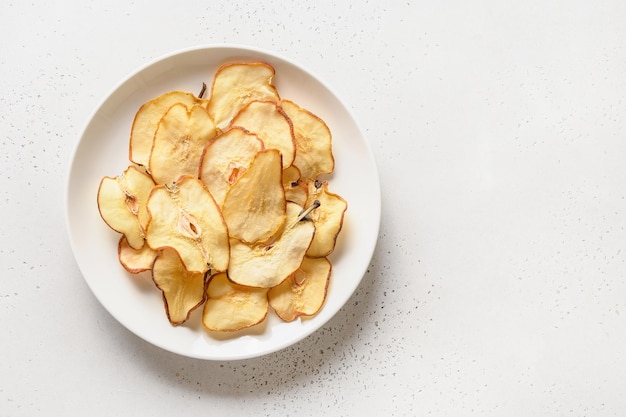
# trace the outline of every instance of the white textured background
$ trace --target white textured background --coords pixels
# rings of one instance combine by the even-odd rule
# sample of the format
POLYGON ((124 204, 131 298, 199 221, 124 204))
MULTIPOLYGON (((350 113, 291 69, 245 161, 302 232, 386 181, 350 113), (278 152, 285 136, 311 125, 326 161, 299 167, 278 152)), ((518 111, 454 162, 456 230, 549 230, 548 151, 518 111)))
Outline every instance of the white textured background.
POLYGON ((244 416, 373 415, 416 416, 626 416, 626 83, 626 3, 618 1, 323 1, 249 3, 242 1, 3 1, 0 5, 0 262, 2 274, 0 289, 0 415, 5 416, 181 416, 244 416), (117 83, 145 62, 182 48, 212 43, 237 43, 273 50, 303 64, 327 81, 354 111, 378 160, 383 196, 383 216, 377 250, 363 282, 346 306, 322 329, 295 346, 258 359, 230 362, 206 362, 179 357, 147 344, 123 328, 97 303, 78 271, 70 249, 63 216, 66 177, 73 148, 90 113, 117 83))

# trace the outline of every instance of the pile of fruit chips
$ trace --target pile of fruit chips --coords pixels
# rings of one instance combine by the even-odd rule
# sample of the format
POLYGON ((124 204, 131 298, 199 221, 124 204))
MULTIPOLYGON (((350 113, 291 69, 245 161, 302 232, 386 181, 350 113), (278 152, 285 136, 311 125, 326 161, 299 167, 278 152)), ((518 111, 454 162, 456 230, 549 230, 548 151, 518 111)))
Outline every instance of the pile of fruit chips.
POLYGON ((106 224, 121 235, 118 247, 119 263, 132 274, 151 271, 152 280, 162 293, 168 319, 173 326, 183 324, 195 308, 203 306, 202 321, 205 328, 212 331, 234 331, 263 323, 271 308, 284 322, 314 316, 322 307, 326 298, 332 266, 327 256, 334 250, 347 206, 344 199, 328 190, 328 182, 318 179, 334 170, 331 132, 323 120, 295 103, 281 98, 272 82, 276 70, 267 63, 236 63, 222 66, 215 74, 208 99, 187 92, 171 91, 143 104, 137 112, 131 129, 128 168, 118 176, 101 178, 97 198, 99 211, 106 224))

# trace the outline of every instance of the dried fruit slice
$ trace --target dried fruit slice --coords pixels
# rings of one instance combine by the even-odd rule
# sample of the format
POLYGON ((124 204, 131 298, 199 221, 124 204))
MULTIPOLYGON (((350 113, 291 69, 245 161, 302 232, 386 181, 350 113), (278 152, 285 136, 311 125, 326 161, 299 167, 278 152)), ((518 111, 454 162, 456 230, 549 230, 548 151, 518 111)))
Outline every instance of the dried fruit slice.
POLYGON ((97 201, 100 215, 109 227, 125 236, 130 246, 135 249, 140 249, 144 244, 144 231, 148 221, 148 214, 146 208, 146 203, 150 192, 155 184, 151 177, 141 170, 134 166, 130 166, 118 177, 103 177, 100 183, 97 196, 97 201))
POLYGON ((161 120, 155 133, 153 146, 149 162, 149 169, 155 181, 159 184, 169 184, 176 180, 182 175, 188 175, 197 176, 201 156, 205 146, 215 135, 216 131, 213 121, 204 107, 200 105, 195 105, 189 108, 183 104, 179 103, 169 108, 161 120))
POLYGON ((212 277, 208 285, 207 292, 208 297, 203 310, 203 326, 209 330, 216 331, 237 331, 261 323, 265 318, 269 309, 269 305, 267 297, 267 289, 247 287, 235 284, 228 280, 226 272, 212 277))
POLYGON ((179 103, 190 106, 204 102, 189 92, 173 91, 161 95, 143 104, 136 113, 131 130, 129 148, 129 159, 133 162, 139 165, 148 166, 153 143, 153 139, 159 123, 161 119, 168 109, 174 104, 179 103))
POLYGON ((206 278, 204 273, 196 272, 191 272, 186 269, 178 253, 172 249, 165 249, 156 257, 152 270, 152 278, 158 288, 162 291, 165 308, 170 323, 174 325, 179 325, 185 322, 192 311, 203 303, 205 299, 206 278))
POLYGON ((310 217, 314 224, 316 230, 315 235, 306 255, 310 257, 324 257, 329 255, 334 249, 337 237, 342 228, 345 211, 347 210, 347 203, 341 196, 328 192, 328 181, 321 182, 317 180, 309 183, 309 192, 308 203, 315 201, 320 201, 320 207, 311 213, 310 217))
POLYGON ((290 201, 302 206, 306 204, 308 193, 308 185, 304 182, 300 180, 300 173, 298 169, 295 165, 292 165, 283 170, 283 185, 285 192, 285 197, 287 201, 290 201))
POLYGON ((218 207, 211 195, 199 179, 189 176, 182 176, 173 186, 159 185, 154 188, 150 195, 147 205, 151 217, 146 230, 146 241, 153 250, 172 248, 177 251, 187 270, 200 273, 204 273, 210 269, 213 273, 225 271, 229 262, 229 253, 228 230, 218 207))
POLYGON ((283 168, 290 166, 293 162, 296 155, 296 146, 291 121, 275 102, 271 101, 252 101, 238 113, 232 121, 231 126, 237 126, 242 127, 251 132, 256 134, 263 142, 266 149, 276 149, 281 152, 283 168))
POLYGON ((302 207, 294 203, 287 203, 287 220, 279 234, 269 242, 263 244, 249 245, 234 238, 230 240, 231 250, 231 257, 228 269, 228 276, 233 282, 247 286, 269 288, 277 285, 284 280, 299 267, 313 237, 315 230, 313 223, 305 218, 300 218, 302 207))
POLYGON ((313 316, 320 310, 326 298, 327 291, 331 270, 331 264, 327 258, 309 258, 305 257, 299 269, 287 279, 275 287, 269 290, 268 297, 270 305, 281 319, 285 321, 292 321, 301 316, 313 316))
POLYGON ((125 236, 122 236, 118 244, 118 257, 121 265, 130 273, 137 274, 151 269, 158 252, 153 250, 145 243, 141 249, 135 249, 130 246, 125 236))
POLYGON ((324 121, 317 116, 307 110, 288 100, 282 100, 279 105, 292 122, 296 148, 295 159, 292 163, 299 168, 303 179, 308 180, 315 179, 319 174, 330 173, 334 170, 334 160, 332 150, 332 136, 328 127, 324 121))
POLYGON ((225 129, 237 113, 250 102, 256 100, 270 100, 279 101, 278 93, 272 82, 275 72, 273 67, 265 63, 236 63, 222 66, 216 73, 213 80, 208 106, 208 110, 219 129, 225 129))
POLYGON ((230 236, 249 243, 254 243, 267 240, 284 224, 286 216, 286 203, 282 181, 281 154, 273 149, 259 152, 248 168, 232 186, 225 197, 222 210, 223 215, 229 230, 230 236))
POLYGON ((257 136, 241 128, 230 128, 209 142, 204 149, 201 159, 199 171, 199 177, 209 190, 220 208, 223 204, 226 194, 233 184, 248 168, 256 156, 263 148, 263 143, 257 136))

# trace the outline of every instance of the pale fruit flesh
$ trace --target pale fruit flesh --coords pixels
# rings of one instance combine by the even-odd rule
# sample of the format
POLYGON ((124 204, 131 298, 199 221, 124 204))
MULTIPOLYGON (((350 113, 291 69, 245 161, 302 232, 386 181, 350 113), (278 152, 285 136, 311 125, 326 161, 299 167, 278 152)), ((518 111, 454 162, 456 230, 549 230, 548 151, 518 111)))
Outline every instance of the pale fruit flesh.
POLYGON ((281 156, 278 151, 272 149, 258 152, 249 167, 231 187, 225 197, 222 210, 223 215, 228 227, 230 237, 236 238, 248 243, 255 243, 265 241, 275 234, 285 221, 286 217, 286 204, 285 195, 282 183, 282 171, 281 156))
POLYGON ((265 63, 236 63, 222 66, 217 72, 213 80, 208 106, 208 110, 218 128, 224 130, 230 123, 236 114, 251 101, 260 100, 268 100, 279 101, 278 91, 272 83, 275 72, 273 67, 265 63))
POLYGON ((152 178, 135 166, 130 166, 119 177, 103 177, 100 183, 97 196, 98 208, 101 216, 107 225, 116 231, 123 234, 132 248, 139 249, 144 245, 145 229, 148 221, 147 202, 148 197, 154 185, 152 178))
POLYGON ((188 109, 184 104, 176 104, 169 108, 159 123, 154 139, 149 162, 149 171, 157 184, 170 184, 183 175, 197 176, 201 157, 204 147, 217 133, 213 121, 204 107, 200 105, 195 105, 188 109))
POLYGON ((228 231, 219 208, 209 192, 197 178, 189 176, 182 176, 174 186, 159 185, 154 188, 148 201, 148 208, 151 218, 146 231, 146 242, 155 250, 166 248, 172 248, 178 252, 187 270, 197 272, 204 273, 210 270, 214 273, 227 270, 229 260, 229 252, 228 231))
POLYGON ((290 119, 293 127, 294 137, 294 142, 296 147, 295 158, 293 163, 300 170, 302 178, 306 180, 314 180, 321 174, 327 174, 333 172, 334 168, 334 159, 332 151, 332 136, 330 130, 324 121, 317 116, 307 110, 288 100, 281 100, 280 107, 290 119))
POLYGON ((235 126, 242 127, 251 132, 256 134, 263 142, 266 149, 277 149, 282 155, 282 160, 283 168, 290 166, 293 162, 295 157, 296 147, 292 125, 290 120, 278 105, 272 101, 252 101, 237 114, 232 121, 231 126, 235 126))
POLYGON ((181 103, 187 106, 202 103, 202 100, 190 93, 179 91, 171 91, 163 94, 143 104, 137 112, 134 119, 130 134, 129 149, 129 160, 139 165, 148 166, 155 133, 161 119, 168 109, 174 104, 181 103))
POLYGON ((230 282, 225 272, 212 277, 207 289, 207 298, 203 312, 203 324, 206 329, 213 331, 225 331, 232 332, 253 326, 262 322, 268 313, 269 307, 267 296, 267 289, 246 287, 230 282))
POLYGON ((263 148, 263 142, 255 135, 241 128, 229 128, 206 145, 202 155, 199 171, 199 177, 209 190, 218 205, 222 207, 227 192, 249 167, 256 156, 263 148))
POLYGON ((293 203, 287 203, 287 220, 279 234, 268 243, 253 245, 249 245, 234 238, 230 240, 231 250, 231 258, 228 270, 228 275, 231 280, 241 285, 268 288, 275 286, 284 280, 299 267, 313 237, 315 230, 313 223, 307 219, 297 220, 303 208, 293 203))
POLYGON ((280 284, 269 290, 268 297, 270 305, 281 319, 288 322, 302 316, 306 317, 315 315, 321 308, 326 298, 329 281, 332 267, 327 258, 309 258, 305 257, 301 265, 296 272, 280 284))
POLYGON ((171 249, 165 249, 159 253, 154 262, 152 270, 152 278, 158 288, 162 291, 165 308, 170 323, 174 325, 179 325, 186 322, 191 312, 202 304, 205 299, 205 293, 206 281, 204 273, 188 271, 176 251, 171 249))

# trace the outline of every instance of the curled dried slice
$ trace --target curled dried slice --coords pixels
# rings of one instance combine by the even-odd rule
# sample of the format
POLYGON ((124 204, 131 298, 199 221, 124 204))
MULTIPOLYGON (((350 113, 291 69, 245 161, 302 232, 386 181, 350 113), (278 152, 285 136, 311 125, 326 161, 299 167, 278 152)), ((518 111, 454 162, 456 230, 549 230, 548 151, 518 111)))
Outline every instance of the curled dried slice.
POLYGON ((285 321, 292 321, 301 316, 311 316, 316 314, 321 308, 326 298, 328 285, 331 271, 331 264, 327 258, 309 258, 305 257, 299 269, 287 279, 275 287, 270 289, 268 293, 268 297, 270 305, 281 319, 285 321))
POLYGON ((224 201, 222 211, 225 220, 228 227, 230 236, 249 243, 254 243, 267 240, 284 224, 286 216, 286 203, 282 181, 281 154, 273 149, 259 152, 243 175, 234 183, 226 195, 224 201))
POLYGON ((133 162, 139 165, 148 166, 155 133, 161 119, 168 109, 174 104, 179 103, 190 106, 204 102, 189 92, 173 91, 161 95, 143 104, 136 113, 131 130, 129 146, 129 159, 133 162))
POLYGON ((144 231, 148 221, 148 214, 146 208, 148 197, 155 184, 150 176, 135 166, 130 166, 118 177, 103 177, 100 183, 97 196, 98 208, 101 216, 107 225, 116 231, 123 234, 132 248, 139 249, 144 246, 144 231))
POLYGON ((212 194, 217 204, 221 207, 227 192, 235 182, 248 168, 256 156, 263 148, 263 143, 257 136, 241 128, 229 128, 206 145, 201 158, 199 173, 199 177, 212 194))
POLYGON ((279 233, 268 242, 263 244, 249 245, 234 238, 230 240, 231 250, 231 257, 228 269, 228 276, 233 282, 247 286, 269 288, 277 285, 284 280, 299 267, 313 237, 315 230, 313 223, 305 218, 301 218, 302 207, 294 203, 287 203, 287 220, 279 233))
POLYGON ((226 272, 212 277, 208 285, 207 292, 208 297, 203 310, 203 326, 209 330, 216 331, 237 331, 261 323, 265 318, 269 309, 267 294, 267 289, 259 288, 254 288, 238 285, 228 280, 226 272))
POLYGON ((204 273, 196 272, 191 272, 186 269, 178 253, 172 249, 163 249, 156 258, 152 270, 152 278, 158 288, 162 291, 165 308, 169 321, 174 325, 179 325, 185 322, 192 311, 203 303, 205 299, 206 278, 204 273))
POLYGON ((154 188, 150 195, 147 205, 151 217, 146 230, 146 241, 153 250, 172 248, 176 250, 187 270, 195 272, 204 273, 210 269, 213 273, 225 271, 229 262, 229 247, 227 226, 217 205, 209 192, 198 178, 183 175, 173 186, 159 185, 154 188))
POLYGON ((169 184, 176 180, 182 175, 188 175, 197 176, 201 155, 206 144, 215 136, 216 130, 212 119, 205 108, 200 105, 195 105, 189 108, 182 103, 178 103, 169 108, 159 123, 155 134, 149 162, 149 169, 155 181, 159 184, 169 184))
POLYGON ((347 204, 345 200, 338 195, 328 191, 328 182, 313 181, 309 183, 309 191, 308 202, 319 201, 321 206, 318 209, 311 213, 310 217, 314 224, 316 231, 312 242, 307 252, 307 256, 312 257, 324 257, 329 255, 334 249, 337 237, 342 228, 345 211, 347 210, 347 204))
POLYGON ((334 160, 332 150, 332 136, 328 127, 324 121, 317 116, 307 110, 288 100, 282 100, 279 105, 292 122, 296 149, 295 158, 293 162, 299 169, 303 179, 308 180, 315 179, 319 174, 330 173, 334 170, 334 160))
POLYGON ((158 253, 145 244, 139 249, 135 249, 130 246, 125 236, 122 236, 118 244, 118 257, 121 265, 129 272, 135 274, 150 270, 158 253))
POLYGON ((236 63, 225 65, 218 69, 213 80, 208 106, 208 110, 219 129, 225 129, 237 113, 250 102, 256 100, 270 100, 279 101, 278 93, 272 82, 275 72, 273 67, 265 63, 236 63))

